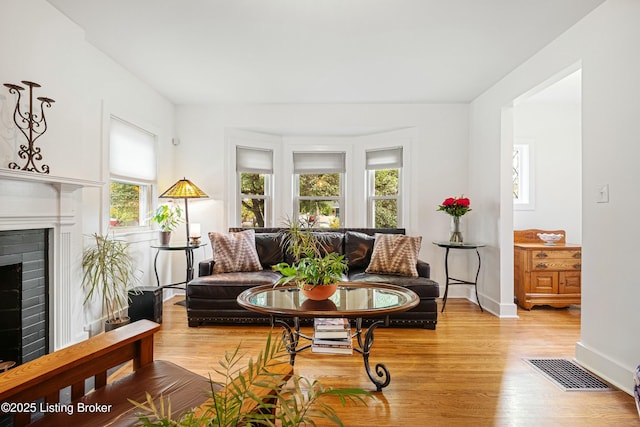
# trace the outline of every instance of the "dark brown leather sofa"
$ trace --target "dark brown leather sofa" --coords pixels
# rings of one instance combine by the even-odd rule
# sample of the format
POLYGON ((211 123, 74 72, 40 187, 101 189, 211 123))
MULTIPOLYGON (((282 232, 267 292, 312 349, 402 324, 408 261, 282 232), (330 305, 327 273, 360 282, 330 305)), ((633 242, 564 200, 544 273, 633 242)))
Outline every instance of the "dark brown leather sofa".
MULTIPOLYGON (((236 298, 242 291, 255 286, 275 283, 282 276, 271 270, 271 266, 283 261, 290 262, 289 256, 281 247, 277 228, 255 229, 256 249, 264 270, 255 272, 240 272, 213 274, 213 259, 199 262, 199 277, 189 282, 186 288, 186 299, 188 323, 190 327, 211 324, 269 323, 271 319, 265 315, 244 309, 237 304, 236 298)), ((428 329, 435 329, 437 321, 437 304, 436 300, 439 296, 439 284, 430 279, 430 265, 426 262, 418 260, 417 269, 419 277, 415 278, 388 274, 370 274, 365 272, 371 258, 375 233, 405 234, 405 229, 343 228, 316 231, 323 234, 325 244, 330 246, 330 251, 345 255, 349 267, 346 280, 351 281, 389 283, 406 287, 414 291, 420 298, 418 306, 406 312, 395 314, 390 317, 390 326, 422 327, 428 329)), ((241 228, 233 228, 229 231, 241 231, 241 228)))

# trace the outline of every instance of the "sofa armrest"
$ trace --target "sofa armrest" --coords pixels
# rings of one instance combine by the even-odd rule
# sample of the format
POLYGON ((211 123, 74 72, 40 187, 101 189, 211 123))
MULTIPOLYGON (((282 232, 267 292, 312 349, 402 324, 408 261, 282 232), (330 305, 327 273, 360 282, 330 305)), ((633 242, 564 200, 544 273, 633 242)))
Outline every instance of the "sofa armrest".
POLYGON ((428 278, 430 278, 430 264, 424 261, 420 260, 418 260, 417 265, 417 270, 419 277, 428 278))
POLYGON ((198 276, 200 277, 205 276, 209 276, 213 274, 213 270, 214 262, 213 258, 209 258, 211 259, 204 260, 199 262, 198 267, 198 276))

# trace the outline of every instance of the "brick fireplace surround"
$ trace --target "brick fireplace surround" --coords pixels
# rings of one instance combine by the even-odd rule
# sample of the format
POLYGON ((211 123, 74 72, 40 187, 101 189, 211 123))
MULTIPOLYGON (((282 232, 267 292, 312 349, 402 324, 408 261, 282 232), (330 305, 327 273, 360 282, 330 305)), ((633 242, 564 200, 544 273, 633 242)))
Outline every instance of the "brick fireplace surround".
POLYGON ((83 316, 83 296, 79 289, 81 279, 82 229, 82 196, 85 188, 99 188, 103 184, 99 182, 19 171, 0 169, 0 231, 48 229, 49 251, 48 257, 49 267, 48 288, 49 302, 49 351, 54 351, 87 338, 88 334, 83 327, 85 323, 83 316))

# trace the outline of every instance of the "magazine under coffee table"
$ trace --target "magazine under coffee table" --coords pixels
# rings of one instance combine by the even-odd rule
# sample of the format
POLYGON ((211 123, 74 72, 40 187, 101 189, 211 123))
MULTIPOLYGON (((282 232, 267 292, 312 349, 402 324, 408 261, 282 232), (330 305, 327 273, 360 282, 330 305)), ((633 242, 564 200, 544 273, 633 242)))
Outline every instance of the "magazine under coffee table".
POLYGON ((249 310, 270 315, 273 323, 283 326, 283 339, 290 358, 290 364, 294 365, 296 354, 311 348, 311 342, 299 346, 301 339, 312 341, 313 337, 300 333, 300 318, 343 317, 355 320, 355 332, 350 336, 358 341, 353 350, 362 355, 366 372, 378 391, 390 384, 390 373, 384 364, 379 363, 375 365, 375 377, 369 364, 369 356, 374 340, 374 331, 379 325, 389 326, 389 314, 410 310, 418 305, 419 298, 415 292, 403 287, 381 283, 355 282, 344 282, 329 300, 317 301, 306 299, 295 285, 281 286, 264 285, 255 287, 242 292, 237 299, 239 305, 249 310), (372 323, 364 331, 362 319, 372 319, 372 323))

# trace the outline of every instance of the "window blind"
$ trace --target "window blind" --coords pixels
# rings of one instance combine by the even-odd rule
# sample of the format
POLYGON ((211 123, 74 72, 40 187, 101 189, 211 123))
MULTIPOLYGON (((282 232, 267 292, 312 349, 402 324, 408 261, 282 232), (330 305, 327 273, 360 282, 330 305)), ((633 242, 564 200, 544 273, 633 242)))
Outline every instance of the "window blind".
POLYGON ((294 152, 293 154, 294 174, 310 174, 333 173, 343 173, 346 171, 345 164, 345 152, 294 152))
POLYGON ((264 174, 273 174, 273 151, 269 149, 264 149, 244 147, 236 146, 236 172, 242 172, 264 174))
POLYGON ((112 116, 110 124, 110 171, 112 175, 134 179, 148 181, 155 181, 157 173, 155 135, 141 129, 131 124, 116 118, 112 116))
POLYGON ((403 147, 397 147, 395 148, 389 148, 366 151, 366 170, 393 169, 401 168, 403 165, 403 147))

